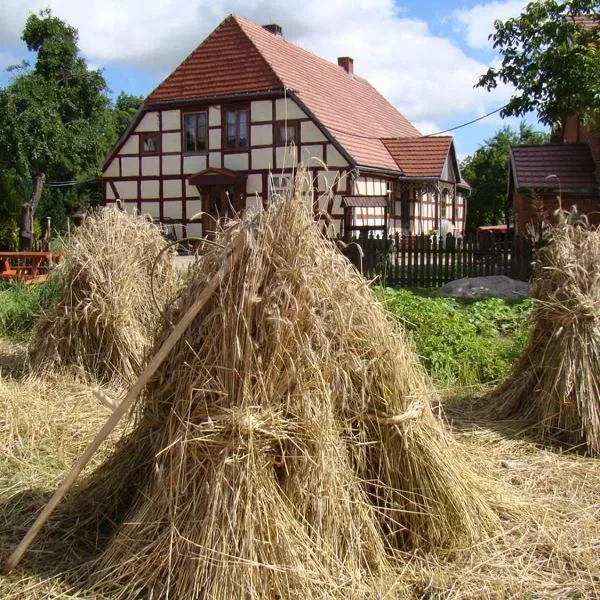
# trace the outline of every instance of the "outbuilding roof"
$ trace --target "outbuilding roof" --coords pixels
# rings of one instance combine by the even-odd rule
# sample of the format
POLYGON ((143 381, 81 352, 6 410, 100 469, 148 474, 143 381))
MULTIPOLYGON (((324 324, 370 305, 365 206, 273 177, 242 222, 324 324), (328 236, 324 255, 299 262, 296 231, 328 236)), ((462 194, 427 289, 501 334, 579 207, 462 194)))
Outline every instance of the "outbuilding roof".
POLYGON ((387 139, 382 140, 385 146, 397 165, 406 176, 413 177, 441 177, 447 159, 449 155, 453 140, 452 136, 434 136, 432 137, 419 137, 387 139))
POLYGON ((364 79, 289 42, 247 19, 230 15, 150 94, 147 102, 151 103, 175 100, 190 100, 222 95, 246 94, 279 90, 295 95, 317 118, 358 165, 398 171, 398 166, 380 138, 416 137, 421 134, 401 113, 364 79))
POLYGON ((598 182, 595 176, 595 166, 590 148, 587 143, 552 143, 535 145, 517 145, 511 147, 511 166, 516 190, 529 189, 568 191, 598 191, 598 182))

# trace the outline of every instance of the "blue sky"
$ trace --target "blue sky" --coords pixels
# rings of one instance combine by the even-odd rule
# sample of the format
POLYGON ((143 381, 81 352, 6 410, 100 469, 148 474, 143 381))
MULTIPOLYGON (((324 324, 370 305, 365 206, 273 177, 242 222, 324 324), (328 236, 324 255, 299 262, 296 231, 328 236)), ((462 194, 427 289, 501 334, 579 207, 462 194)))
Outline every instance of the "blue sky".
MULTIPOLYGON (((517 15, 526 3, 520 0, 494 1, 454 0, 427 2, 415 0, 304 0, 300 4, 270 0, 4 0, 0 6, 0 86, 9 81, 4 67, 26 58, 27 52, 19 37, 28 14, 50 6, 56 15, 78 28, 82 52, 92 67, 102 69, 114 96, 123 91, 146 96, 228 13, 240 14, 261 24, 275 22, 283 26, 284 38, 333 61, 340 55, 353 56, 355 73, 365 77, 425 134, 452 127, 481 116, 503 105, 510 98, 511 90, 503 85, 492 93, 473 88, 479 75, 499 59, 488 39, 495 18, 505 19, 517 15)), ((497 114, 454 132, 459 159, 471 153, 504 124, 518 126, 517 119, 501 120, 497 114)))

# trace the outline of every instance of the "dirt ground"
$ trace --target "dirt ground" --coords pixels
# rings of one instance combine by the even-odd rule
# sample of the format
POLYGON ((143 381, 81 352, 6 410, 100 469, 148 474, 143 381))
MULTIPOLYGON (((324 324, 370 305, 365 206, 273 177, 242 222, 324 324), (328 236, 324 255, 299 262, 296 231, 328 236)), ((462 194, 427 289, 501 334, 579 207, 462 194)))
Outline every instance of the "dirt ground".
MULTIPOLYGON (((476 464, 479 471, 501 484, 505 497, 501 499, 502 528, 476 546, 448 554, 402 556, 398 577, 407 584, 414 598, 464 599, 487 598, 600 598, 600 461, 540 445, 530 438, 525 423, 491 421, 473 398, 478 394, 462 391, 459 398, 449 393, 444 405, 445 416, 457 442, 476 464)), ((4 561, 78 456, 109 415, 109 410, 96 399, 89 388, 71 379, 41 380, 26 378, 23 348, 0 341, 0 559, 4 561)), ((72 569, 93 555, 93 548, 75 541, 51 523, 40 535, 16 570, 0 582, 0 599, 96 598, 84 588, 70 585, 72 569)), ((116 440, 114 435, 90 466, 97 464, 116 440)))

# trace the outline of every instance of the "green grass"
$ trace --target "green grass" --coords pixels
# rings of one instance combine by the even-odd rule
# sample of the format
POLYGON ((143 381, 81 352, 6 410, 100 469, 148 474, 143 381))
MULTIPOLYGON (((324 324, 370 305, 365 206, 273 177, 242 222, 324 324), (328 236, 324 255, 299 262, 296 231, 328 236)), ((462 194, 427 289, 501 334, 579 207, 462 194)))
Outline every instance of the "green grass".
POLYGON ((0 335, 6 337, 17 340, 23 340, 29 335, 41 310, 48 307, 56 300, 58 291, 55 283, 48 281, 43 283, 27 286, 18 283, 4 284, 0 285, 0 335))
POLYGON ((491 298, 478 300, 460 301, 453 299, 426 296, 420 293, 406 290, 393 290, 388 288, 377 292, 389 311, 402 322, 408 332, 412 344, 433 381, 438 386, 476 385, 494 382, 504 377, 526 344, 532 303, 528 298, 517 302, 491 298))

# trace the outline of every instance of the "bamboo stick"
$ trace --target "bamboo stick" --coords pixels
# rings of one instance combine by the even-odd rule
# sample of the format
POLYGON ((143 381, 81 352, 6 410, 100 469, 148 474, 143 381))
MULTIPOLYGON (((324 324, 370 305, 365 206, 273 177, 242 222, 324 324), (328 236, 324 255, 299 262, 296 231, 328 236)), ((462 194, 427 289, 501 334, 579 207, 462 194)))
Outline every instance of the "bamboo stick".
POLYGON ((149 380, 168 355, 193 320, 211 298, 225 277, 241 257, 245 235, 241 233, 238 237, 231 255, 230 260, 226 260, 219 270, 206 286, 196 301, 177 324, 154 356, 146 366, 137 381, 78 460, 75 462, 67 476, 40 513, 22 540, 7 560, 2 570, 2 574, 6 575, 14 569, 58 504, 74 483, 78 476, 89 461, 116 426, 122 417, 130 408, 149 380))

